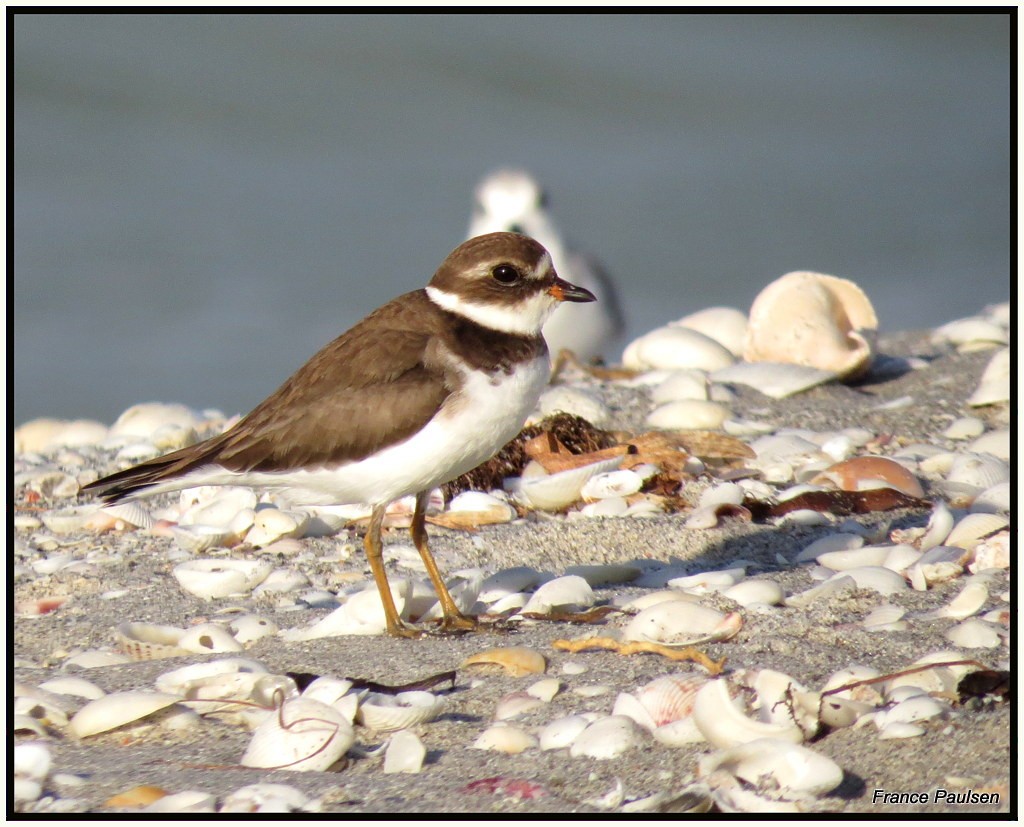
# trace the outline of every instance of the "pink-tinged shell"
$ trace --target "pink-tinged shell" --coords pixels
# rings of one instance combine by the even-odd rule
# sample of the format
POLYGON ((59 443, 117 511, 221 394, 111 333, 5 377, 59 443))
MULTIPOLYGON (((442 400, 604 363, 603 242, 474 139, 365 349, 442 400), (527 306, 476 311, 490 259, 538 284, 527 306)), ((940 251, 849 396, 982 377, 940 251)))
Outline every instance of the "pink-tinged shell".
POLYGON ((892 488, 913 497, 923 498, 925 493, 917 477, 897 461, 885 457, 875 456, 864 456, 853 458, 834 464, 811 479, 812 484, 832 484, 844 491, 861 491, 885 487, 892 488))
POLYGON ((819 273, 799 271, 786 274, 764 288, 752 304, 743 357, 748 362, 768 361, 797 364, 837 372, 841 378, 854 378, 866 372, 872 360, 878 321, 870 301, 860 288, 851 281, 819 273))
POLYGON ((692 714, 696 694, 708 680, 705 676, 680 674, 660 677, 635 692, 636 697, 650 715, 656 726, 660 726, 684 719, 692 714))

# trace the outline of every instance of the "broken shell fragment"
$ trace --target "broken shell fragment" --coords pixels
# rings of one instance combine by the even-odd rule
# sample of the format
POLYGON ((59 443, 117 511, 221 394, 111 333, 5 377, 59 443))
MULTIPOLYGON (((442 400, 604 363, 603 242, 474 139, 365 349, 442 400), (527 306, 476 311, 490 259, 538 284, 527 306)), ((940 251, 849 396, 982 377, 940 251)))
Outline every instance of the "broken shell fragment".
POLYGON ((180 645, 181 637, 185 634, 185 630, 173 626, 142 622, 127 622, 119 625, 114 631, 120 650, 134 660, 150 660, 183 655, 191 652, 180 645))
POLYGON ((784 795, 822 795, 837 787, 843 780, 843 771, 834 761, 804 746, 780 739, 766 738, 740 744, 704 757, 698 762, 698 774, 705 777, 722 770, 756 787, 765 786, 766 779, 771 782, 768 786, 784 795))
POLYGON ((915 476, 902 465, 894 460, 878 456, 861 456, 842 461, 831 466, 810 479, 813 484, 832 484, 841 490, 850 491, 861 491, 889 487, 913 497, 920 498, 924 497, 924 490, 915 476))
POLYGON ((866 372, 871 363, 878 324, 874 309, 864 292, 852 281, 814 272, 799 271, 786 274, 770 284, 756 297, 751 308, 743 359, 749 362, 767 361, 799 364, 835 372, 843 379, 855 378, 866 372))
POLYGON ((541 750, 548 750, 569 747, 576 738, 580 734, 590 725, 591 721, 582 715, 576 714, 556 719, 542 728, 539 734, 539 745, 541 750))
POLYGON ((693 719, 698 729, 711 744, 722 749, 762 738, 777 738, 798 744, 804 740, 804 731, 794 723, 779 723, 759 721, 747 716, 741 709, 738 701, 730 696, 729 683, 723 679, 714 679, 705 684, 698 692, 694 702, 693 719))
POLYGON ((499 666, 512 676, 519 677, 530 674, 543 673, 546 668, 546 661, 544 656, 534 650, 524 647, 497 647, 478 653, 467 658, 461 663, 461 667, 474 666, 499 666))
POLYGON ((532 508, 551 511, 557 511, 566 507, 579 499, 581 490, 584 484, 596 475, 617 469, 623 460, 623 455, 557 473, 531 477, 511 478, 506 479, 506 486, 516 499, 532 508))
POLYGON ((406 730, 395 733, 391 738, 385 752, 383 770, 385 774, 400 773, 419 773, 422 769, 426 756, 426 748, 419 737, 413 732, 406 730))
POLYGON ((596 598, 589 584, 583 577, 576 575, 569 575, 550 580, 537 589, 522 611, 546 614, 555 610, 566 611, 577 611, 587 609, 594 605, 596 598))

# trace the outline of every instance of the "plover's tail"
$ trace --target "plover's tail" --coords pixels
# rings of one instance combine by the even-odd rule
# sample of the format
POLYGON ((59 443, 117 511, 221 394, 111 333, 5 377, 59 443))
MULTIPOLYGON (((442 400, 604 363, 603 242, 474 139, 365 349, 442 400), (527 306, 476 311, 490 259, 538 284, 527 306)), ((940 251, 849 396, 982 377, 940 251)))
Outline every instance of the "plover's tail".
POLYGON ((97 495, 106 502, 115 502, 129 496, 159 493, 152 487, 160 485, 160 490, 170 490, 174 487, 164 485, 212 461, 221 447, 221 437, 215 437, 205 441, 147 461, 97 480, 82 487, 81 492, 97 495))

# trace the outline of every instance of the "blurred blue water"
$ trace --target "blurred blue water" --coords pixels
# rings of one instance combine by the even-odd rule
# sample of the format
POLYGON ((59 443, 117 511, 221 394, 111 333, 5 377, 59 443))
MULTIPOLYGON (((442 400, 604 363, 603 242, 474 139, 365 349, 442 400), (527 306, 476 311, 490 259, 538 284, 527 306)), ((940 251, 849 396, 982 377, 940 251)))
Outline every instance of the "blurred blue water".
POLYGON ((421 286, 466 231, 474 182, 496 166, 515 165, 531 170, 549 191, 554 215, 571 242, 601 259, 619 283, 631 336, 713 303, 747 308, 761 286, 790 269, 815 269, 853 279, 870 294, 885 330, 931 327, 1010 296, 1010 19, 1008 15, 121 15, 17 14, 14 27, 14 352, 15 422, 42 415, 111 419, 132 403, 156 399, 245 413, 322 345, 392 296, 421 286))

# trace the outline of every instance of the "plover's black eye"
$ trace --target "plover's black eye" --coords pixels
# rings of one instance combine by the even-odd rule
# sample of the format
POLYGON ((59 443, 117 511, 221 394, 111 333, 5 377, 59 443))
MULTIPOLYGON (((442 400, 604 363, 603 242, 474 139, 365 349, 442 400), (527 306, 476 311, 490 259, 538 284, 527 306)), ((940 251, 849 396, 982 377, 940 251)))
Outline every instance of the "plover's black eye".
POLYGON ((493 268, 492 273, 493 278, 501 284, 508 286, 517 283, 521 278, 519 271, 513 266, 509 264, 500 264, 493 268))

